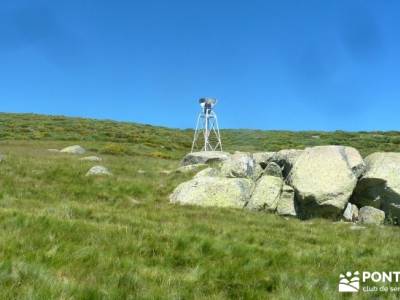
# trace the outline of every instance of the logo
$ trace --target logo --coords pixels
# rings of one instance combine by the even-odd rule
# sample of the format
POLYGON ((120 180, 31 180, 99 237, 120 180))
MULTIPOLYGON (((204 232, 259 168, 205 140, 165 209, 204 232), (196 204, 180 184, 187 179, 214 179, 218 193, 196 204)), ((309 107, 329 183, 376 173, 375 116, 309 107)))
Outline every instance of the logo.
POLYGON ((353 273, 351 272, 347 272, 344 274, 340 274, 339 288, 339 292, 350 293, 355 293, 359 291, 360 287, 360 280, 359 275, 360 275, 358 271, 357 271, 353 273))

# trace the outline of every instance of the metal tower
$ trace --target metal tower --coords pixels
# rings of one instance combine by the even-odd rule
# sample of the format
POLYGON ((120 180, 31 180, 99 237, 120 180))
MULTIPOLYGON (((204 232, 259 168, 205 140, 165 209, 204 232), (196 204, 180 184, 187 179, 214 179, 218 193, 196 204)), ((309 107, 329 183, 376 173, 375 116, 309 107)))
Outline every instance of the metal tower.
POLYGON ((201 109, 197 119, 196 128, 193 140, 191 152, 194 152, 195 150, 206 151, 222 151, 222 143, 219 129, 217 116, 213 109, 217 103, 217 100, 212 98, 201 98, 199 102, 201 109))

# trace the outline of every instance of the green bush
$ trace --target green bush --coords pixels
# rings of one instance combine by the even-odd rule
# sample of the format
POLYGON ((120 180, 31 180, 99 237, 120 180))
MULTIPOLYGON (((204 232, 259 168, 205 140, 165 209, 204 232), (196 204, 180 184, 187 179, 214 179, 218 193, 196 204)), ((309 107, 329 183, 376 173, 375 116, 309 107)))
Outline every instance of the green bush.
POLYGON ((123 145, 114 143, 109 143, 111 144, 106 144, 100 151, 100 153, 104 154, 117 155, 129 154, 129 148, 123 145))

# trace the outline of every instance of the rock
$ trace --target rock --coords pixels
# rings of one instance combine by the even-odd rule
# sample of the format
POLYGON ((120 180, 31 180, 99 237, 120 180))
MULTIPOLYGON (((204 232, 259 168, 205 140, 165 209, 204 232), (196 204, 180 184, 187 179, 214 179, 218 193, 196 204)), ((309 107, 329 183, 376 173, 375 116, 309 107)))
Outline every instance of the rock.
POLYGON ((359 219, 361 223, 366 224, 375 224, 379 225, 383 223, 385 219, 385 215, 384 211, 375 208, 370 206, 364 206, 366 207, 362 207, 359 211, 359 219))
POLYGON ((112 175, 106 167, 102 166, 94 166, 87 172, 86 176, 98 176, 105 175, 109 176, 112 175))
POLYGON ((274 162, 269 162, 264 171, 265 176, 266 175, 278 177, 282 178, 282 170, 280 166, 274 162))
POLYGON ((172 173, 172 171, 168 170, 162 170, 161 169, 160 174, 164 175, 168 175, 172 173))
POLYGON ((251 154, 247 153, 235 153, 222 163, 221 172, 222 176, 233 178, 249 178, 253 177, 256 166, 255 162, 251 154))
POLYGON ((87 151, 84 148, 78 145, 73 145, 75 146, 70 146, 63 149, 60 152, 64 153, 80 155, 85 153, 87 151))
POLYGON ((205 168, 209 165, 205 164, 196 164, 194 165, 187 165, 179 167, 176 171, 176 172, 181 173, 186 173, 195 172, 205 168))
POLYGON ((175 203, 192 205, 226 207, 243 208, 250 196, 254 185, 251 180, 242 178, 203 177, 198 177, 179 185, 170 196, 170 202, 175 203))
POLYGON ((277 213, 278 215, 287 216, 297 216, 295 201, 295 196, 294 189, 288 185, 284 185, 279 199, 277 205, 277 213))
POLYGON ((5 156, 1 154, 0 155, 0 162, 4 161, 5 160, 5 156))
POLYGON ((289 149, 285 149, 275 153, 272 158, 271 161, 277 163, 278 165, 282 167, 282 173, 285 178, 288 176, 293 166, 298 158, 304 151, 304 150, 289 149))
POLYGON ((142 203, 136 199, 132 197, 128 197, 129 202, 133 205, 138 205, 142 203))
POLYGON ((202 170, 195 175, 194 178, 205 177, 216 177, 220 176, 220 172, 219 170, 214 168, 209 167, 203 170, 202 170))
POLYGON ((346 208, 343 214, 344 221, 345 220, 350 222, 354 222, 358 221, 359 214, 359 210, 358 210, 357 206, 351 203, 348 203, 346 208))
POLYGON ((263 169, 265 168, 275 154, 275 152, 256 152, 258 153, 253 153, 253 159, 255 160, 256 164, 260 165, 263 169))
POLYGON ((366 164, 359 153, 355 148, 351 147, 343 147, 343 155, 346 159, 346 160, 349 164, 349 166, 353 172, 356 178, 362 177, 360 176, 363 175, 366 170, 366 164))
POLYGON ((320 136, 318 135, 314 135, 312 136, 311 137, 311 138, 316 139, 320 139, 320 136))
POLYGON ((317 146, 319 147, 308 148, 298 157, 294 166, 288 179, 289 184, 295 189, 296 195, 296 199, 299 205, 302 218, 315 217, 319 217, 336 218, 340 216, 346 207, 356 185, 357 179, 353 172, 351 161, 355 161, 354 157, 350 159, 346 153, 352 152, 342 146, 317 146))
POLYGON ((264 172, 263 168, 261 167, 262 166, 256 163, 254 168, 252 177, 250 177, 254 180, 252 181, 256 181, 258 180, 263 176, 264 172))
POLYGON ((86 157, 80 158, 81 161, 89 161, 98 162, 103 160, 99 157, 95 156, 88 156, 86 157))
POLYGON ((370 206, 384 210, 388 218, 400 218, 400 153, 391 153, 375 153, 368 156, 365 160, 367 166, 366 171, 357 184, 352 201, 360 207, 365 206, 370 206))
POLYGON ((258 210, 275 211, 277 207, 278 201, 280 197, 283 185, 283 181, 281 178, 272 176, 265 175, 260 178, 257 182, 253 193, 246 207, 251 210, 258 210))
POLYGON ((183 159, 181 163, 182 166, 197 164, 208 164, 217 162, 221 162, 229 158, 230 154, 226 152, 218 151, 204 151, 200 152, 195 152, 187 154, 183 159))
POLYGON ((140 169, 136 172, 139 174, 146 174, 146 171, 145 171, 141 169, 140 169))

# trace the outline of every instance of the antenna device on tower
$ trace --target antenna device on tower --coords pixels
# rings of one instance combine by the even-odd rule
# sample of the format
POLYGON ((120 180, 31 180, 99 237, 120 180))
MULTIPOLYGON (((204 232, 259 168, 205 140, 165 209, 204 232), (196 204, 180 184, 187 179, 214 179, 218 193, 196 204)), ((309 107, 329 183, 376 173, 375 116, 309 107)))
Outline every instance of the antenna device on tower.
POLYGON ((219 129, 217 116, 213 108, 217 105, 217 100, 213 98, 201 98, 199 102, 201 109, 198 116, 196 126, 195 132, 193 140, 191 152, 198 150, 203 151, 222 151, 222 143, 219 129))

